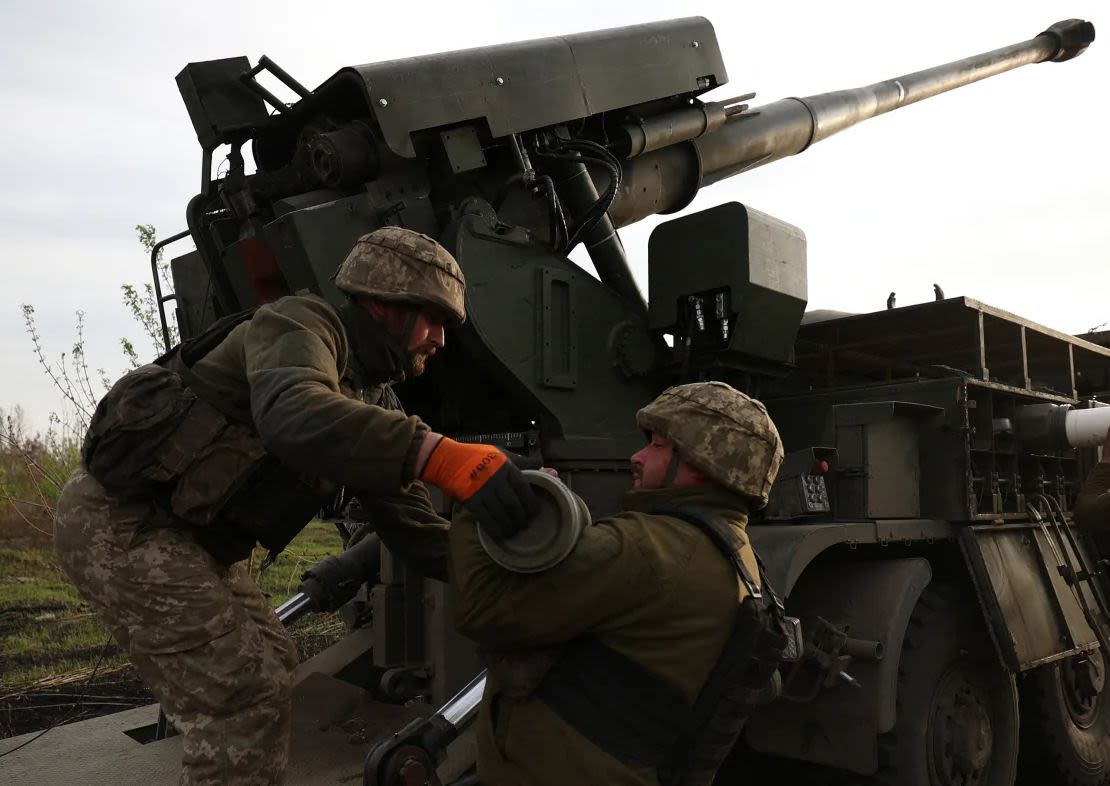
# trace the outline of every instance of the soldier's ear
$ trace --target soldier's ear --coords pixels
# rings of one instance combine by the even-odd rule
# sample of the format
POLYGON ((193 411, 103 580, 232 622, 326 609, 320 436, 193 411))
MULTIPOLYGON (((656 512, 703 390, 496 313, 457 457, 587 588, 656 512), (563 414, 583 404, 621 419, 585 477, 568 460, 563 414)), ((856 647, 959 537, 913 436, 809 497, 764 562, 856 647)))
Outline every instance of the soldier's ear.
POLYGON ((712 480, 698 469, 684 461, 680 460, 676 474, 675 481, 675 485, 687 486, 694 485, 700 486, 715 484, 712 480))
POLYGON ((360 307, 364 309, 375 321, 382 322, 387 322, 387 309, 386 305, 377 299, 365 296, 361 296, 357 299, 360 307))

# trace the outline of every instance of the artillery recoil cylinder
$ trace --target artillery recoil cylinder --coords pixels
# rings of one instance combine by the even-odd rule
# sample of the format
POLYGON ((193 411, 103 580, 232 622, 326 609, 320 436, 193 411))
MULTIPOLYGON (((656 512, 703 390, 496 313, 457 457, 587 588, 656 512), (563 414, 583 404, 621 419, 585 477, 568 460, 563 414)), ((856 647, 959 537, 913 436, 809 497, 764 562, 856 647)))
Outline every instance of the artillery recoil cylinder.
POLYGON ((1018 409, 1015 426, 1015 437, 1026 447, 1047 449, 1090 448, 1103 444, 1110 429, 1110 406, 1095 407, 1088 409, 1073 409, 1066 405, 1045 403, 1025 406, 1018 409))
POLYGON ((283 625, 288 626, 304 615, 314 611, 314 603, 312 598, 307 593, 299 592, 276 608, 275 612, 279 620, 283 625))
POLYGON ((1078 448, 1097 446, 1105 441, 1110 425, 1110 407, 1101 407, 1096 409, 1072 410, 1067 412, 1065 418, 1065 431, 1068 444, 1078 448))

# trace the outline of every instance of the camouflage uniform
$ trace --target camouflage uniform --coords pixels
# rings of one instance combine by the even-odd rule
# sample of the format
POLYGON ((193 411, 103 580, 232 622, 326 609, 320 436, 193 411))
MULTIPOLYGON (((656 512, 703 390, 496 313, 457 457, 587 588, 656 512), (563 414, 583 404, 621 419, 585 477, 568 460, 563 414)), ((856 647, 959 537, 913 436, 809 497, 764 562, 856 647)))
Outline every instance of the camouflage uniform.
POLYGON ((697 504, 725 518, 741 542, 740 556, 753 578, 760 573, 745 531, 749 506, 763 503, 782 459, 782 445, 762 405, 725 386, 703 385, 674 387, 639 413, 638 424, 681 445, 681 458, 717 481, 714 485, 630 491, 624 498, 625 512, 587 526, 570 556, 545 574, 513 574, 494 563, 483 550, 470 517, 460 513, 449 534, 449 568, 459 630, 479 642, 487 653, 490 674, 478 719, 479 776, 485 786, 589 783, 657 785, 656 768, 617 758, 586 737, 537 695, 564 645, 588 634, 679 690, 687 703, 693 704, 715 664, 747 592, 734 569, 702 531, 682 519, 651 511, 697 504))
MULTIPOLYGON (((296 649, 257 585, 235 561, 248 555, 256 537, 265 544, 266 531, 247 527, 251 512, 290 517, 294 534, 340 483, 355 489, 387 545, 421 562, 429 572, 443 573, 446 523, 435 513, 423 484, 413 480, 415 457, 427 428, 418 418, 404 415, 389 385, 401 376, 407 352, 388 340, 384 329, 362 323, 361 346, 350 347, 343 317, 316 297, 286 297, 259 309, 181 374, 187 374, 186 414, 175 432, 160 436, 156 466, 143 472, 160 480, 173 467, 171 488, 108 489, 82 465, 62 491, 55 526, 55 546, 61 566, 111 630, 183 738, 182 784, 266 784, 280 782, 287 763, 291 686, 298 659, 296 649), (357 400, 345 383, 353 357, 367 389, 357 400), (198 445, 198 434, 210 431, 211 440, 198 445)), ((396 253, 410 253, 409 262, 431 269, 433 285, 447 287, 433 304, 462 319, 462 278, 453 259, 429 239, 407 230, 385 229, 359 240, 342 270, 365 274, 367 253, 390 266, 396 253), (454 276, 452 287, 438 279, 454 276)), ((382 275, 385 285, 419 290, 419 284, 401 275, 382 275)), ((102 403, 97 415, 126 429, 126 415, 112 419, 111 404, 102 403)), ((136 374, 158 380, 159 368, 151 365, 136 374)))
POLYGON ((108 492, 81 468, 66 485, 55 526, 55 546, 61 566, 108 627, 183 738, 183 784, 267 784, 279 782, 287 762, 292 676, 298 661, 297 650, 258 587, 241 565, 222 566, 184 529, 142 527, 152 514, 149 501, 123 501, 108 492))

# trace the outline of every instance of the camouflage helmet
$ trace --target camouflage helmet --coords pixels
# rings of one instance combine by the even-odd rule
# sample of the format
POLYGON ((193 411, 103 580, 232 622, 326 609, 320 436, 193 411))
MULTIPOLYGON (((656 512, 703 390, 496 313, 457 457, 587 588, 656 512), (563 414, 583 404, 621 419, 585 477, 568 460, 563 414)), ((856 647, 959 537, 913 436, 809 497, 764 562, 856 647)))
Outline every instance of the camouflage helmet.
POLYGON ((335 284, 342 291, 352 295, 363 295, 387 300, 437 306, 447 311, 456 322, 465 321, 465 283, 462 271, 453 256, 432 238, 412 230, 391 226, 381 228, 360 237, 336 273, 335 284))
POLYGON ((777 430, 764 405, 722 382, 702 382, 671 387, 636 414, 639 428, 661 435, 673 443, 681 459, 723 487, 765 505, 784 456, 784 450, 777 430))

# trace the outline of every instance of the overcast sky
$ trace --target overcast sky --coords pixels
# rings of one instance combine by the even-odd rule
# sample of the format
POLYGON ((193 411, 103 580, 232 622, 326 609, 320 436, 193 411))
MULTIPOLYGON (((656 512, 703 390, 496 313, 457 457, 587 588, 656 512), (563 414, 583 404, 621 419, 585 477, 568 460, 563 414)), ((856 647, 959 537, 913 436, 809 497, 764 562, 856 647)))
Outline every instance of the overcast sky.
MULTIPOLYGON (((561 1, 556 3, 302 2, 5 2, 0 7, 0 262, 4 274, 0 295, 0 409, 22 405, 38 429, 60 402, 34 359, 19 304, 32 303, 51 359, 73 344, 74 311, 86 311, 88 357, 114 377, 126 367, 117 340, 142 337, 120 303, 120 284, 147 282, 150 269, 132 228, 152 222, 164 237, 183 230, 185 205, 200 185, 199 148, 173 78, 188 61, 267 54, 303 83, 314 87, 342 66, 697 14, 707 16, 715 27, 730 79, 711 99, 757 91, 756 104, 867 84, 1031 38, 1050 24, 1068 16, 1090 19, 1110 39, 1110 10, 1099 0, 1027 2, 804 2, 608 3, 561 1)), ((691 210, 736 199, 802 228, 808 238, 810 307, 860 311, 881 309, 893 289, 901 306, 931 299, 934 281, 950 296, 967 295, 1073 334, 1110 321, 1110 157, 1107 147, 1106 97, 1110 76, 1110 40, 1096 41, 1085 55, 1069 63, 1032 65, 878 118, 819 144, 802 154, 703 190, 691 210)), ((646 288, 647 221, 621 231, 642 288, 646 288)))

